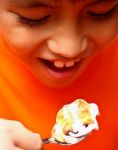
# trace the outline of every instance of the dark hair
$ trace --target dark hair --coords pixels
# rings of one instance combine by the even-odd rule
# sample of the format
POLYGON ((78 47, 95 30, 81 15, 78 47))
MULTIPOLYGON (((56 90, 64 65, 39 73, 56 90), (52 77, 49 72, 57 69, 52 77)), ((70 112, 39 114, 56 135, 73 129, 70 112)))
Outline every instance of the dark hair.
MULTIPOLYGON (((63 1, 66 2, 75 3, 79 1, 77 0, 55 0, 55 4, 56 3, 63 1)), ((84 0, 78 0, 81 1, 86 1, 84 0)))
POLYGON ((54 0, 55 3, 67 3, 76 4, 78 2, 82 2, 86 3, 88 1, 86 0, 54 0))

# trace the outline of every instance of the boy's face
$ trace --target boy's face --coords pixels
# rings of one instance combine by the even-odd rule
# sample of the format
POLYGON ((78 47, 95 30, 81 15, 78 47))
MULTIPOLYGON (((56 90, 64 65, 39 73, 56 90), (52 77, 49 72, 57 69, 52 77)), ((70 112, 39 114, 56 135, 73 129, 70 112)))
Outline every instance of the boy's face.
POLYGON ((94 54, 102 49, 117 35, 118 27, 118 0, 76 0, 36 0, 0 0, 0 32, 5 41, 9 47, 9 50, 13 53, 29 66, 30 69, 37 78, 49 86, 59 87, 66 86, 71 83, 78 78, 78 76, 82 73, 88 62, 93 55, 94 54))

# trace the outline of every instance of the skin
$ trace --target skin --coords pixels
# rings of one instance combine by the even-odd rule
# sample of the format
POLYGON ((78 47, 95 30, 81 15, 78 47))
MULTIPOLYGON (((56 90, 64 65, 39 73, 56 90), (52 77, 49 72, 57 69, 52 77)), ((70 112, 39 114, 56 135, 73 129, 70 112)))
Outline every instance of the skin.
POLYGON ((35 76, 42 82, 47 85, 51 87, 60 87, 67 86, 73 82, 78 78, 94 55, 100 51, 105 47, 117 36, 118 19, 118 7, 117 5, 118 1, 106 1, 98 2, 94 3, 94 1, 88 0, 86 2, 82 1, 73 2, 65 1, 59 1, 55 2, 52 0, 42 0, 39 5, 39 0, 32 1, 38 3, 29 4, 29 0, 24 1, 20 0, 15 1, 13 0, 2 0, 0 7, 0 19, 1 17, 0 26, 0 32, 4 40, 8 46, 10 51, 25 63, 29 66, 29 68, 35 76), (69 75, 65 75, 65 72, 56 71, 57 75, 48 71, 48 67, 43 64, 40 60, 40 58, 46 59, 52 62, 58 61, 65 62, 78 59, 82 60, 75 70, 74 68, 69 75), (96 17, 96 14, 101 14, 108 13, 113 7, 113 11, 111 15, 107 15, 100 18, 96 17), (39 21, 29 21, 25 19, 21 19, 22 17, 27 18, 31 20, 37 20, 39 21), (95 34, 96 32, 100 34, 95 34), (89 13, 93 13, 92 15, 89 13))
POLYGON ((0 119, 0 149, 3 150, 41 150, 42 148, 42 142, 40 136, 41 135, 39 135, 35 133, 34 133, 28 129, 21 123, 17 121, 6 120, 4 119, 0 119))
MULTIPOLYGON (((102 50, 111 43, 113 39, 117 37, 118 17, 118 11, 117 0, 108 0, 104 1, 104 0, 94 3, 94 0, 78 1, 60 0, 55 2, 52 0, 41 0, 39 5, 39 0, 33 0, 33 3, 30 4, 31 0, 0 0, 0 33, 10 52, 17 57, 27 65, 35 77, 47 86, 59 88, 70 85, 73 82, 80 76, 86 68, 88 63, 93 57, 95 55, 102 50), (53 70, 49 70, 49 67, 43 63, 42 64, 41 58, 53 62, 66 62, 74 60, 82 60, 75 66, 77 67, 72 67, 70 71, 58 69, 58 71, 53 70), (106 13, 108 15, 102 15, 106 13), (113 11, 109 11, 113 9, 113 11), (98 34, 96 34, 96 30, 98 34)), ((26 150, 38 150, 42 148, 42 143, 41 138, 34 133, 27 129, 19 122, 2 119, 0 121, 0 149, 4 150, 8 149, 17 150, 25 149, 26 150)))

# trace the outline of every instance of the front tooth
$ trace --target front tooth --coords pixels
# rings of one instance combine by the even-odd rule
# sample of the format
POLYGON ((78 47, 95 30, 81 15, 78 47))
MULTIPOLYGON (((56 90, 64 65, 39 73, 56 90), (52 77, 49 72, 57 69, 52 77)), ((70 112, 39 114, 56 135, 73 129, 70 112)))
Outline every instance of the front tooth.
POLYGON ((65 63, 65 65, 66 67, 70 67, 74 66, 75 62, 73 61, 69 61, 65 63))
POLYGON ((64 67, 64 63, 61 61, 55 61, 54 64, 55 67, 59 68, 63 68, 64 67))

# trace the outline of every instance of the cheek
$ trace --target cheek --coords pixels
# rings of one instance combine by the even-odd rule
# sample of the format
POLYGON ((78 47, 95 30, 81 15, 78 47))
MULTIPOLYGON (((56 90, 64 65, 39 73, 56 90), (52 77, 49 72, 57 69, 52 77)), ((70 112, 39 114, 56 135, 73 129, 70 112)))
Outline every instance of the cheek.
POLYGON ((94 26, 93 28, 89 28, 87 31, 87 33, 93 43, 94 44, 95 44, 94 46, 98 48, 96 49, 104 48, 112 42, 112 40, 114 40, 118 34, 118 28, 117 23, 105 23, 107 24, 103 24, 102 26, 98 24, 99 25, 94 26))
POLYGON ((7 30, 7 32, 4 32, 3 37, 6 43, 10 49, 11 50, 15 52, 16 53, 22 54, 26 54, 32 52, 32 51, 36 45, 37 43, 35 36, 30 35, 30 33, 28 33, 25 31, 19 31, 21 30, 17 31, 11 31, 7 30))
POLYGON ((2 12, 0 11, 1 14, 0 15, 1 20, 0 25, 0 33, 2 36, 5 42, 11 51, 14 51, 16 53, 27 53, 30 47, 31 50, 31 45, 33 45, 33 41, 34 37, 24 28, 19 27, 19 26, 13 14, 12 16, 11 13, 6 12, 2 12), (32 36, 32 40, 31 38, 32 36))
POLYGON ((4 24, 4 29, 3 26, 0 25, 0 27, 2 27, 2 30, 0 31, 2 36, 6 43, 9 48, 10 51, 11 49, 11 52, 14 52, 19 55, 26 55, 30 53, 32 53, 32 51, 33 51, 38 47, 45 37, 44 38, 43 33, 39 34, 37 34, 41 32, 39 30, 38 32, 32 29, 21 27, 17 27, 16 25, 10 25, 4 24))
POLYGON ((99 32, 98 30, 99 35, 98 33, 96 37, 98 40, 98 42, 102 47, 106 45, 106 46, 111 43, 114 38, 116 37, 117 33, 117 28, 116 31, 113 27, 110 31, 110 28, 105 28, 101 31, 103 32, 99 32))

